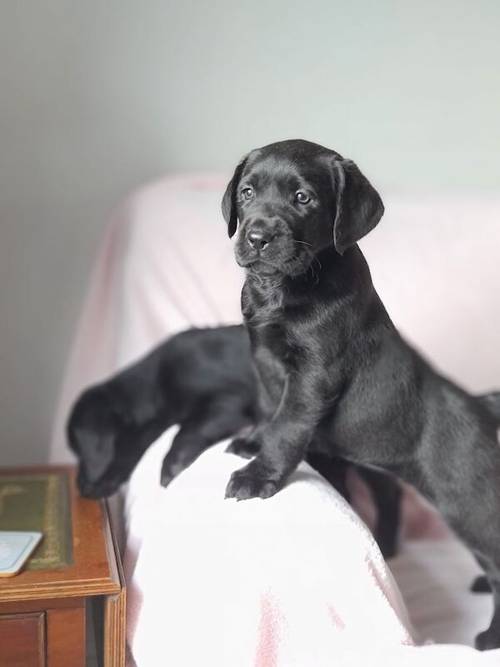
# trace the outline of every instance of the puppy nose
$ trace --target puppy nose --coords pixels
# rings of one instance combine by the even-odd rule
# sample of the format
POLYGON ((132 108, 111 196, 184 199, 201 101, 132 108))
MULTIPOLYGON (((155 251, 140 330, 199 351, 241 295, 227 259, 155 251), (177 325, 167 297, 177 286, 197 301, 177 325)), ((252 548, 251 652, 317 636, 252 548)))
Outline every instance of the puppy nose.
POLYGON ((252 248, 259 251, 264 249, 268 245, 271 240, 271 235, 261 230, 251 230, 247 235, 247 241, 252 248))

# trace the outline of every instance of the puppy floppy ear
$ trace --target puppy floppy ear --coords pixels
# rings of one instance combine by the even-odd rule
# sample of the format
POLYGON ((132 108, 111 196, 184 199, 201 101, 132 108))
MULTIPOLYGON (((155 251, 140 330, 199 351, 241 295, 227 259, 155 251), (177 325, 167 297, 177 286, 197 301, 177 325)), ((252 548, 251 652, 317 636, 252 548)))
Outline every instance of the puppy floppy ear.
POLYGON ((333 161, 333 171, 336 206, 336 210, 334 222, 334 244, 337 251, 341 255, 368 233, 378 224, 384 212, 384 206, 378 193, 353 161, 338 158, 333 161))
POLYGON ((98 433, 88 429, 75 429, 75 436, 79 443, 79 451, 80 465, 83 467, 87 480, 93 483, 102 478, 115 459, 115 434, 111 432, 98 433))
POLYGON ((102 477, 114 460, 116 452, 116 443, 119 426, 119 422, 115 416, 103 385, 97 385, 86 390, 78 399, 72 409, 67 424, 66 429, 69 446, 79 459, 80 467, 89 481, 94 482, 102 477))
POLYGON ((223 197, 221 206, 223 216, 228 226, 228 234, 230 238, 235 234, 237 227, 238 220, 237 215, 237 199, 239 182, 247 161, 247 156, 245 156, 237 166, 233 175, 227 186, 226 190, 223 197))

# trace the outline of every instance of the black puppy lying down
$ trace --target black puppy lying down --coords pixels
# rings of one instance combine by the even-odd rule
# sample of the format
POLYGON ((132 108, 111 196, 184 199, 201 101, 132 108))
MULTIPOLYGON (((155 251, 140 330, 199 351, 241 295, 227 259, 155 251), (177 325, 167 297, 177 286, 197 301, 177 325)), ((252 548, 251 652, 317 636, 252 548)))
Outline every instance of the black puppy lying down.
POLYGON ((242 499, 258 496, 265 498, 279 491, 305 454, 319 446, 324 456, 340 456, 355 463, 387 470, 413 485, 436 506, 461 539, 468 545, 485 571, 494 593, 495 610, 490 627, 475 639, 478 649, 500 647, 500 449, 497 437, 499 418, 488 406, 436 372, 400 336, 373 287, 369 270, 357 242, 377 225, 385 210, 379 195, 353 162, 330 150, 307 141, 293 140, 273 144, 250 152, 237 167, 223 199, 222 208, 230 237, 239 229, 235 250, 237 262, 247 271, 241 302, 257 371, 259 396, 265 416, 250 435, 232 442, 232 451, 258 453, 254 459, 231 476, 226 495, 242 499))
MULTIPOLYGON (((111 495, 126 481, 146 449, 172 424, 181 426, 163 463, 160 480, 165 486, 207 448, 221 440, 237 434, 241 429, 255 424, 259 417, 256 382, 251 357, 248 334, 242 325, 209 329, 193 329, 174 336, 145 357, 109 380, 86 390, 73 407, 67 429, 70 446, 79 458, 78 484, 82 494, 89 497, 101 497, 111 495)), ((385 557, 390 558, 396 551, 400 505, 400 487, 391 477, 374 470, 359 467, 358 472, 369 486, 377 509, 375 537, 385 557)), ((307 461, 349 500, 345 480, 348 464, 340 459, 332 460, 320 454, 311 454, 307 461)))

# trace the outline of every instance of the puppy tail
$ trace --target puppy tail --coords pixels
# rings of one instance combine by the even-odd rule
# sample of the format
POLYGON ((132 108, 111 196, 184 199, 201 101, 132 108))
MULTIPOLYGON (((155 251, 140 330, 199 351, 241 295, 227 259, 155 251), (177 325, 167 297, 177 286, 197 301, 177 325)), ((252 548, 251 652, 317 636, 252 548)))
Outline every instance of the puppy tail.
POLYGON ((480 395, 476 398, 482 403, 483 407, 487 409, 489 413, 493 415, 500 426, 500 392, 494 392, 486 394, 480 395))

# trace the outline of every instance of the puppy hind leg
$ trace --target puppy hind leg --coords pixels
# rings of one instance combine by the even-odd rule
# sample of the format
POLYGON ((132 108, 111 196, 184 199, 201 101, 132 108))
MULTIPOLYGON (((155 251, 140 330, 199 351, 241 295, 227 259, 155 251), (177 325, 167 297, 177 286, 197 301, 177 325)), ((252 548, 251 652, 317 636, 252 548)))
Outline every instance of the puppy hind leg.
POLYGON ((486 577, 490 586, 493 596, 494 611, 490 626, 484 631, 478 634, 475 640, 475 645, 478 650, 487 650, 496 648, 500 648, 500 566, 491 561, 487 562, 481 558, 486 573, 486 577))
POLYGON ((376 470, 357 466, 356 470, 369 487, 377 512, 376 523, 374 529, 374 537, 385 559, 393 558, 397 554, 401 512, 402 489, 399 483, 391 476, 376 470))
MULTIPOLYGON (((495 648, 500 648, 500 491, 493 482, 487 489, 490 493, 485 492, 485 486, 475 488, 475 493, 471 493, 471 488, 462 490, 460 497, 465 503, 456 503, 454 515, 454 520, 449 520, 451 527, 470 549, 485 572, 486 578, 493 595, 494 612, 489 627, 478 635, 475 640, 476 648, 483 650, 495 648), (469 515, 471 507, 481 508, 473 516, 469 515)), ((480 580, 480 584, 484 585, 484 580, 480 580)))
POLYGON ((306 458, 307 463, 321 475, 343 496, 346 501, 350 503, 351 499, 349 490, 347 486, 347 470, 352 465, 343 459, 335 458, 319 453, 313 452, 309 452, 306 458))

